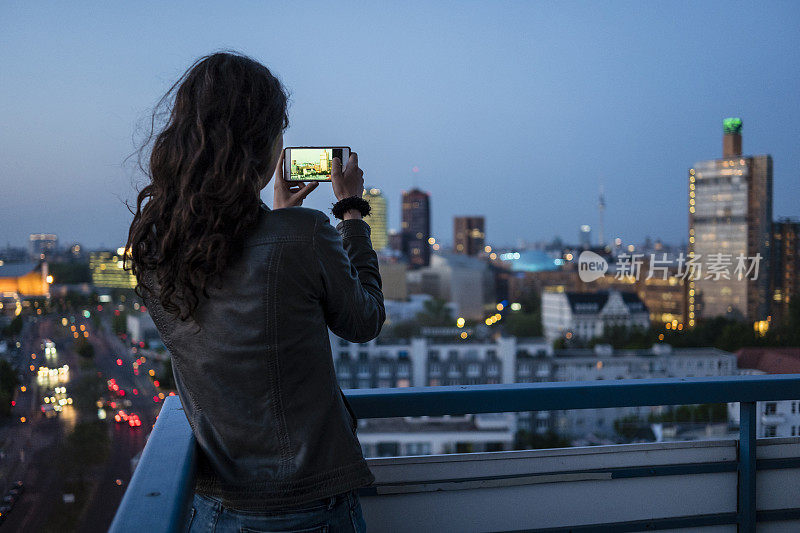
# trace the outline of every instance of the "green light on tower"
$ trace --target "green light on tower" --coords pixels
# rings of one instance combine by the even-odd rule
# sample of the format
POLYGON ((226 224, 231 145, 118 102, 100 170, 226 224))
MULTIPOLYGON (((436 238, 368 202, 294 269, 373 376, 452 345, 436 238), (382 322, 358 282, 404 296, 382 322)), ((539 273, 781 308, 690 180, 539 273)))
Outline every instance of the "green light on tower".
POLYGON ((742 128, 742 120, 739 118, 734 117, 730 118, 725 118, 723 122, 724 134, 736 134, 740 135, 742 128))

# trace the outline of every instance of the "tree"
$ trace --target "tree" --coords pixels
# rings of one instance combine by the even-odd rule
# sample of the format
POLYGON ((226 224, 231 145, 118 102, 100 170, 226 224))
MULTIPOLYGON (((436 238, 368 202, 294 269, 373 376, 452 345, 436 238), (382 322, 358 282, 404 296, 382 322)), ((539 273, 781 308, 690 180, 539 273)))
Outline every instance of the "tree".
POLYGON ((49 263, 49 272, 57 283, 64 284, 70 284, 87 283, 91 282, 91 274, 88 262, 74 261, 67 262, 49 263))
POLYGON ((14 393, 20 384, 16 373, 10 363, 4 359, 0 359, 0 415, 5 416, 9 416, 14 393))
POLYGON ((89 422, 78 422, 66 440, 62 467, 68 476, 77 474, 82 486, 84 473, 93 466, 105 462, 108 456, 110 441, 107 429, 103 422, 96 420, 89 422))
POLYGON ((405 339, 414 337, 418 335, 420 330, 420 325, 414 321, 406 321, 394 323, 387 329, 388 336, 405 339))
POLYGON ((441 299, 434 298, 423 302, 423 311, 417 314, 416 319, 419 323, 429 326, 437 327, 454 325, 454 319, 446 301, 441 299))
POLYGON ((89 359, 94 357, 94 346, 86 340, 86 338, 82 336, 78 336, 80 337, 75 341, 74 345, 74 349, 81 357, 89 359))
POLYGON ((87 373, 80 377, 71 390, 71 394, 74 400, 77 409, 83 412, 91 412, 97 409, 96 403, 101 397, 106 390, 106 383, 95 373, 87 373))
POLYGON ((542 337, 543 331, 540 314, 538 312, 530 313, 520 311, 518 312, 509 312, 503 319, 502 324, 505 332, 512 336, 521 337, 542 337))
POLYGON ((553 430, 549 430, 544 434, 535 433, 523 430, 518 430, 515 436, 515 440, 514 449, 518 450, 531 449, 563 448, 570 446, 570 441, 561 437, 553 430))
POLYGON ((112 319, 111 327, 114 334, 119 335, 127 332, 127 326, 126 313, 120 312, 119 316, 115 314, 112 319))
POLYGON ((175 389, 176 387, 173 371, 170 358, 162 362, 162 370, 159 374, 159 382, 160 388, 167 389, 175 389))
POLYGON ((616 433, 626 440, 630 441, 636 436, 639 431, 640 423, 638 416, 634 415, 629 415, 615 420, 613 426, 616 433))
POLYGON ((23 320, 22 315, 18 315, 2 330, 2 335, 8 337, 13 337, 19 335, 22 329, 23 325, 23 320))

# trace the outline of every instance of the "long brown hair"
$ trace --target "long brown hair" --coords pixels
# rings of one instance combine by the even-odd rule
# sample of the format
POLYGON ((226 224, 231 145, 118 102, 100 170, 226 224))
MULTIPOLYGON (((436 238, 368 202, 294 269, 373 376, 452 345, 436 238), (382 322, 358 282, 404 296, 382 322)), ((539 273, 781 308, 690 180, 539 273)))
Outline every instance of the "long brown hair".
POLYGON ((266 175, 274 166, 272 151, 277 138, 288 125, 287 94, 279 80, 263 65, 239 53, 219 52, 200 58, 188 69, 159 101, 153 113, 149 136, 139 151, 139 166, 151 181, 139 192, 126 246, 125 262, 131 261, 131 270, 137 279, 136 294, 144 298, 143 289, 154 292, 144 281, 144 270, 152 271, 161 289, 158 297, 163 308, 185 320, 194 316, 199 304, 199 292, 208 299, 207 284, 224 271, 227 265, 240 254, 245 235, 257 219, 260 202, 259 193, 266 175), (153 134, 159 115, 167 119, 158 135, 153 134), (142 165, 143 155, 149 151, 149 165, 142 165))

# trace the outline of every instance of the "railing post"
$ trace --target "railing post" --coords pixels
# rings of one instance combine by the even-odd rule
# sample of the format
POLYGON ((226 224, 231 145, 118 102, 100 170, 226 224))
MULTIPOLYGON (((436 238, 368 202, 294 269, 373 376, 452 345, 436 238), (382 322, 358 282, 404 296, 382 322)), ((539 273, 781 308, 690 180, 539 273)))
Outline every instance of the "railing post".
POLYGON ((740 424, 738 468, 738 510, 739 532, 755 532, 756 526, 756 402, 740 402, 740 424))

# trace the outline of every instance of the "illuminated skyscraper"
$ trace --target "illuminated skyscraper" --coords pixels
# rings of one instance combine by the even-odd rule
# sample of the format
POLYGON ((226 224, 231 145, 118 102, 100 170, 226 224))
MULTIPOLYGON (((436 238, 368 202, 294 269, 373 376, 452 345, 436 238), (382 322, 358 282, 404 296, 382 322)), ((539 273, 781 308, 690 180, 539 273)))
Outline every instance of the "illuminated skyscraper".
POLYGON ((132 289, 136 287, 136 279, 132 272, 123 269, 123 258, 124 248, 119 248, 116 253, 110 252, 90 252, 89 257, 89 266, 91 273, 93 285, 97 287, 112 288, 132 289))
POLYGON ((697 317, 732 316, 754 321, 766 319, 769 309, 768 293, 769 285, 768 260, 770 256, 770 244, 772 216, 772 159, 770 155, 742 156, 741 119, 729 118, 724 120, 723 158, 697 163, 689 172, 689 254, 695 256, 704 269, 698 279, 689 282, 689 325, 693 326, 697 317), (749 258, 761 257, 757 279, 751 279, 755 273, 740 278, 735 272, 739 255, 749 258), (721 262, 728 265, 731 278, 709 276, 708 264, 721 262))
POLYGON ((387 220, 387 201, 379 189, 376 188, 364 189, 363 198, 367 200, 371 207, 371 214, 364 218, 371 229, 371 241, 375 250, 380 250, 388 246, 387 220))
POLYGON ((465 216, 454 218, 454 253, 474 256, 483 252, 485 239, 485 219, 481 216, 465 216))
POLYGON ((800 296, 800 220, 785 218, 773 223, 772 242, 772 258, 770 263, 771 283, 771 311, 773 323, 779 323, 788 316, 789 306, 792 300, 800 296))
POLYGON ((429 194, 418 189, 413 189, 402 194, 402 218, 401 227, 403 252, 408 258, 409 264, 413 267, 429 266, 430 262, 430 245, 427 241, 430 237, 430 199, 429 194))
POLYGON ((330 160, 331 162, 330 156, 327 150, 323 150, 320 156, 320 172, 328 172, 331 167, 330 160))

